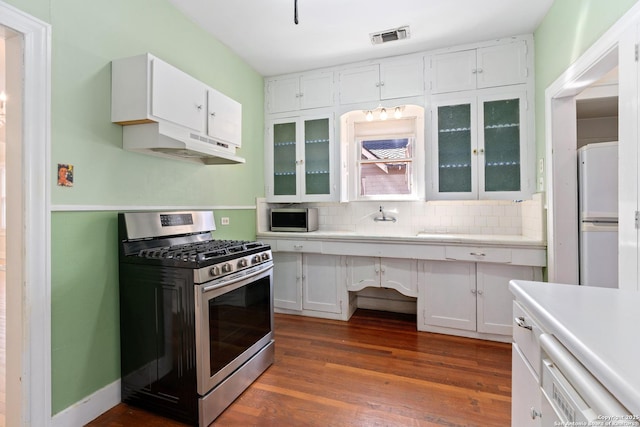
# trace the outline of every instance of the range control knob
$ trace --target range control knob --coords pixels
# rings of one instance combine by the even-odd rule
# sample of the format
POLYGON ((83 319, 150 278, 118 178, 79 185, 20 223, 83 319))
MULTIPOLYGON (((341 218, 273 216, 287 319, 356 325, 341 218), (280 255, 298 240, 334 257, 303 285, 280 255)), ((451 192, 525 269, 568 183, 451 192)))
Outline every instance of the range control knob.
POLYGON ((212 276, 216 276, 220 274, 220 270, 219 266, 214 266, 214 267, 210 269, 210 273, 212 276))
POLYGON ((263 252, 265 253, 262 253, 261 257, 263 261, 265 261, 269 259, 270 257, 269 258, 269 253, 267 252, 263 252))
POLYGON ((252 258, 252 263, 255 264, 261 262, 262 259, 260 255, 258 254, 256 255, 252 258))
POLYGON ((222 272, 227 273, 231 272, 232 268, 230 264, 229 263, 225 263, 222 267, 222 272))
POLYGON ((242 268, 242 267, 246 267, 247 265, 247 260, 243 258, 238 261, 238 266, 242 268))

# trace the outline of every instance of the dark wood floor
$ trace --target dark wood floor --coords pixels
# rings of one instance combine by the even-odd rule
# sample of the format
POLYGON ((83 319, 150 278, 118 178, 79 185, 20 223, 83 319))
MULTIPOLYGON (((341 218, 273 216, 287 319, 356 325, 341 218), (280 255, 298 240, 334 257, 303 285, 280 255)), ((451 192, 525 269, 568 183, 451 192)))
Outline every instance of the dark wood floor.
MULTIPOLYGON (((358 310, 349 322, 343 322, 277 314, 275 320, 276 352, 275 363, 214 422, 217 426, 509 426, 511 394, 511 345, 421 332, 416 332, 416 316, 358 310)), ((184 426, 179 423, 159 417, 121 403, 89 424, 93 427, 110 426, 184 426)))

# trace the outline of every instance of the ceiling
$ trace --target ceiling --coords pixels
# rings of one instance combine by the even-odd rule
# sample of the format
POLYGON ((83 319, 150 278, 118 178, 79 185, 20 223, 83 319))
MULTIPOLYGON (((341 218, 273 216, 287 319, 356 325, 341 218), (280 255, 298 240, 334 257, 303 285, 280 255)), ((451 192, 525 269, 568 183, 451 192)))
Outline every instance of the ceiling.
POLYGON ((270 76, 434 49, 522 34, 533 33, 546 14, 554 0, 298 0, 299 25, 294 24, 294 0, 168 0, 190 18, 241 57, 263 76, 270 76), (370 42, 370 34, 396 28, 409 25, 410 38, 374 45, 370 42))

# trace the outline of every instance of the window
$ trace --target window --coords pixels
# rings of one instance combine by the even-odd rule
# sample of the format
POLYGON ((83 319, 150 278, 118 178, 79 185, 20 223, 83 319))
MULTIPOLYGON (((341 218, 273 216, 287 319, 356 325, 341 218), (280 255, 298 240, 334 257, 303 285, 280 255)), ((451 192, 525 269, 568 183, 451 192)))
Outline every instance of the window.
POLYGON ((413 161, 412 155, 413 149, 412 138, 397 138, 395 139, 372 139, 360 140, 358 144, 361 154, 358 167, 359 175, 359 196, 402 195, 412 194, 413 179, 412 181, 413 161))
POLYGON ((344 114, 341 118, 341 153, 342 161, 341 180, 343 191, 341 195, 341 201, 358 200, 416 200, 424 197, 424 108, 417 106, 407 106, 387 109, 392 110, 402 109, 402 114, 392 118, 386 117, 382 119, 379 113, 381 108, 372 111, 354 111, 344 114))

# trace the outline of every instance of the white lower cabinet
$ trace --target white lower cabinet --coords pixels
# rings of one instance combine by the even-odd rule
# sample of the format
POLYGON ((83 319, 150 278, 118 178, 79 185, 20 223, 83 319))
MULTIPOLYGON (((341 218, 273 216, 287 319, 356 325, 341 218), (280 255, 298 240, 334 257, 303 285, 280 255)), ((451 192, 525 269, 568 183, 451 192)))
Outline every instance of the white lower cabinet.
POLYGON ((274 308, 279 309, 295 310, 299 311, 302 310, 302 253, 273 252, 274 270, 273 274, 274 278, 274 308))
POLYGON ((533 427, 538 427, 542 425, 541 418, 542 393, 535 375, 531 368, 527 362, 525 357, 520 351, 518 345, 514 343, 512 351, 512 401, 511 426, 516 427, 526 426, 533 427))
POLYGON ((346 257, 347 273, 347 291, 359 291, 367 287, 387 288, 394 289, 404 295, 411 297, 417 297, 417 261, 410 259, 382 258, 373 257, 346 257))
POLYGON ((339 290, 343 283, 341 279, 342 268, 340 263, 341 257, 332 255, 310 254, 305 254, 303 257, 302 268, 303 274, 302 278, 303 290, 303 309, 331 313, 341 313, 341 299, 339 294, 339 290))
POLYGON ((342 296, 340 290, 344 288, 343 270, 340 256, 317 254, 278 252, 273 252, 274 266, 274 307, 276 311, 287 312, 298 312, 311 315, 315 312, 342 314, 342 296))
POLYGON ((423 261, 419 273, 419 302, 418 329, 430 331, 430 327, 450 328, 480 333, 512 336, 512 305, 513 297, 508 288, 509 281, 513 279, 532 280, 538 277, 539 267, 517 266, 501 264, 448 261, 423 261))

